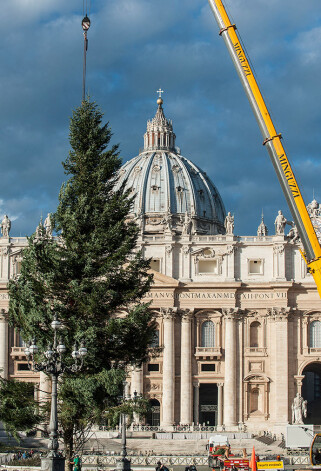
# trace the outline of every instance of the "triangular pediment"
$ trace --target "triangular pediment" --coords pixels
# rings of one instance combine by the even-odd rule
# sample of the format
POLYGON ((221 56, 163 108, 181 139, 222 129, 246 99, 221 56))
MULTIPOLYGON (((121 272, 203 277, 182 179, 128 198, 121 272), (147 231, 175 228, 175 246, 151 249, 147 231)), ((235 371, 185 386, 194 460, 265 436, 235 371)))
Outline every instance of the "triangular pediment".
POLYGON ((175 287, 180 285, 179 281, 173 278, 166 275, 160 273, 152 269, 151 268, 148 272, 153 274, 153 282, 151 287, 152 289, 156 287, 157 286, 175 286, 175 287))

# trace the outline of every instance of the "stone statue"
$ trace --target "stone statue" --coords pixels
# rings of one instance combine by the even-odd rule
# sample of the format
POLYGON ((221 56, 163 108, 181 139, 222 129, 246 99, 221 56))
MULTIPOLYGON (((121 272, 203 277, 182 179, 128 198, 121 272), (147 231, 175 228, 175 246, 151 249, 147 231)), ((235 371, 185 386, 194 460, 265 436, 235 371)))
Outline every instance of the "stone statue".
POLYGON ((314 198, 313 201, 307 205, 307 209, 310 216, 315 218, 316 217, 320 217, 321 207, 320 209, 320 205, 314 198))
POLYGON ((295 424, 303 424, 303 418, 307 418, 307 401, 303 399, 303 397, 298 393, 297 393, 294 399, 292 406, 292 423, 295 424))
POLYGON ((279 209, 278 214, 275 220, 275 234, 278 235, 284 235, 284 231, 287 221, 283 214, 281 210, 280 211, 279 209))
POLYGON ((44 227, 42 223, 42 221, 40 221, 40 222, 36 229, 35 234, 35 240, 41 239, 43 237, 44 233, 44 227))
POLYGON ((51 214, 49 212, 44 222, 44 225, 46 236, 50 238, 52 237, 52 228, 51 217, 50 219, 51 214))
POLYGON ((5 237, 9 237, 9 233, 11 228, 11 222, 7 215, 5 215, 1 223, 1 228, 2 236, 5 237))
POLYGON ((165 230, 170 231, 172 231, 172 216, 169 210, 168 210, 163 219, 162 222, 164 225, 165 230))
POLYGON ((227 235, 233 235, 234 229, 234 216, 231 215, 231 211, 230 213, 229 211, 225 219, 224 224, 224 225, 226 232, 227 235))
POLYGON ((182 234, 185 235, 189 235, 191 231, 191 218, 189 217, 187 212, 185 212, 185 214, 183 222, 182 234))
POLYGON ((291 239, 291 243, 299 242, 300 240, 299 232, 298 231, 297 226, 293 223, 292 222, 292 227, 289 232, 288 234, 288 238, 291 239))

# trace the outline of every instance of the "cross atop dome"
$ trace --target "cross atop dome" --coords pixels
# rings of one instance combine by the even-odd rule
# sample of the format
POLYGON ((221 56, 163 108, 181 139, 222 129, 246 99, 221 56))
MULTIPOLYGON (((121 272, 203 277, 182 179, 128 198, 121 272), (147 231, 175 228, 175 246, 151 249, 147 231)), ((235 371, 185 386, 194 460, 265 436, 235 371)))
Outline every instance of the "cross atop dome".
POLYGON ((163 93, 165 92, 160 88, 158 88, 160 89, 155 92, 159 94, 158 95, 157 103, 159 106, 160 108, 163 103, 162 94, 163 93))

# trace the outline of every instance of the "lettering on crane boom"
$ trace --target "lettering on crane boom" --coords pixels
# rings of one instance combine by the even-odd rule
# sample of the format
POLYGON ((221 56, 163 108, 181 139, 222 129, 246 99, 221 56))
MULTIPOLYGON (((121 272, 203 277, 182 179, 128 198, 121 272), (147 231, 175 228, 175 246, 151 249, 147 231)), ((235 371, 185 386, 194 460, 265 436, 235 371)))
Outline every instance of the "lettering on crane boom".
POLYGON ((285 155, 286 154, 283 154, 279 156, 279 160, 291 191, 294 198, 300 196, 300 192, 294 178, 294 176, 291 169, 288 161, 285 155))
POLYGON ((251 72, 251 70, 248 63, 246 58, 245 57, 242 49, 238 41, 237 43, 233 44, 236 53, 239 59, 241 65, 244 71, 246 76, 248 76, 252 75, 251 72))

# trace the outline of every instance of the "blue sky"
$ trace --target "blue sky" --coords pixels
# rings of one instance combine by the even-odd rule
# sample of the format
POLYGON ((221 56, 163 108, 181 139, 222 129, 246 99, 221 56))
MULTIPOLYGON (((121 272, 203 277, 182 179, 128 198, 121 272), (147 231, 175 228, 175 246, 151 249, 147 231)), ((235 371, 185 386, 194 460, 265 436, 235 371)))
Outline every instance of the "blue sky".
MULTIPOLYGON (((124 161, 137 155, 142 144, 147 120, 155 116, 158 87, 164 90, 164 108, 167 118, 172 119, 177 143, 183 154, 207 172, 219 190, 227 210, 235 214, 235 232, 240 235, 255 234, 263 208, 270 233, 274 233, 274 220, 279 208, 290 218, 284 199, 257 126, 210 9, 207 0, 91 0, 88 58, 88 92, 100 106, 114 133, 113 142, 120 143, 121 155, 124 161)), ((81 103, 83 43, 81 24, 83 9, 83 0, 2 0, 0 99, 1 182, 0 191, 0 215, 7 213, 13 221, 11 235, 28 235, 33 232, 41 216, 55 210, 60 186, 65 178, 61 164, 68 154, 68 125, 72 110, 81 103)), ((287 0, 226 0, 226 4, 248 51, 277 129, 284 136, 284 143, 294 167, 306 202, 311 201, 313 193, 321 201, 320 175, 321 171, 321 9, 320 0, 306 0, 300 3, 287 0)))

